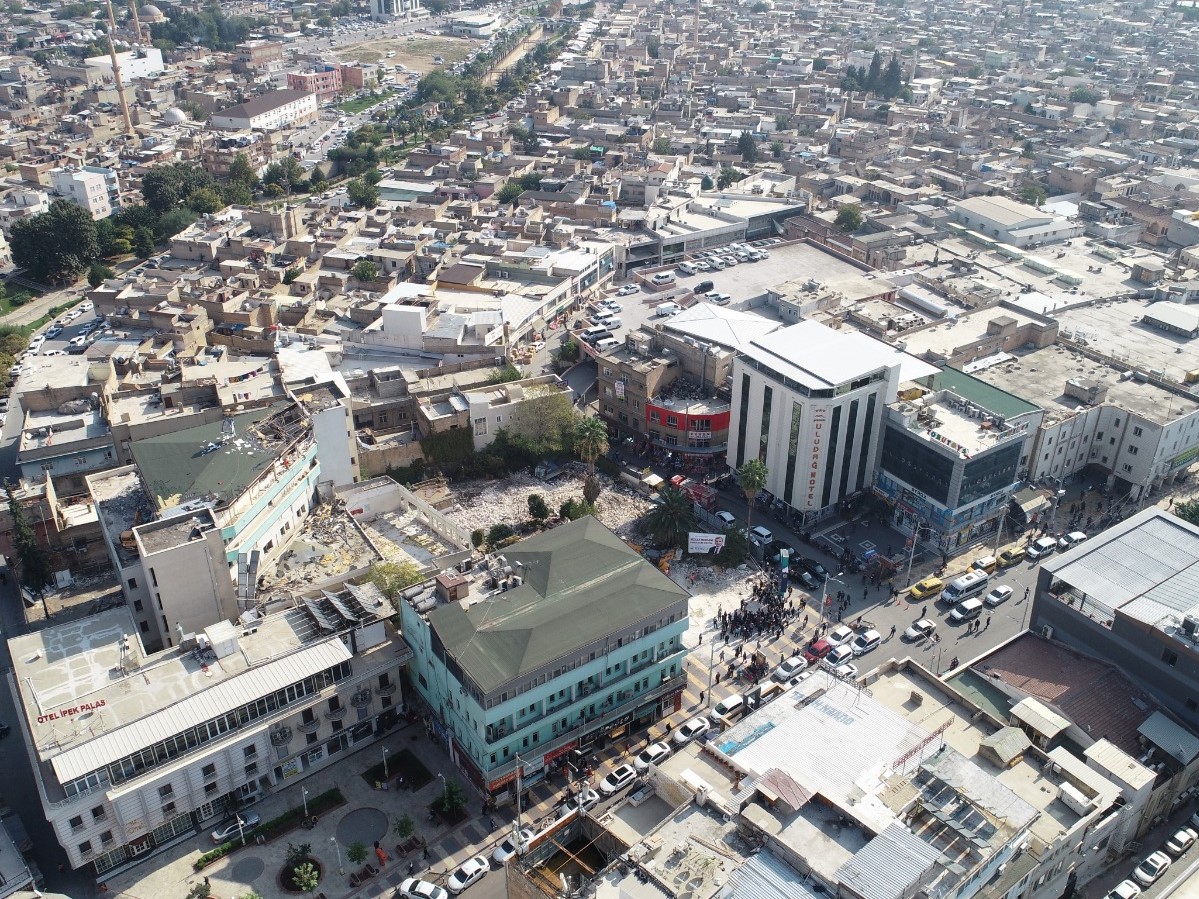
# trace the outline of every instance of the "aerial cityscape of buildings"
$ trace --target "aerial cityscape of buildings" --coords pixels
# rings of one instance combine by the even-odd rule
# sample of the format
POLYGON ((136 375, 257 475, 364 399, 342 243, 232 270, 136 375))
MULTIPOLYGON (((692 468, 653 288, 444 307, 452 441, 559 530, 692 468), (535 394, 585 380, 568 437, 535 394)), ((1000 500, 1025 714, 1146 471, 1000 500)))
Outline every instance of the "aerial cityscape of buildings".
POLYGON ((556 0, 528 5, 457 0, 74 2, 8 3, 0 15, 0 542, 0 613, 7 689, 0 693, 0 896, 352 896, 660 899, 1161 899, 1194 890, 1199 834, 1199 328, 1199 4, 1191 1, 842 0, 556 0))

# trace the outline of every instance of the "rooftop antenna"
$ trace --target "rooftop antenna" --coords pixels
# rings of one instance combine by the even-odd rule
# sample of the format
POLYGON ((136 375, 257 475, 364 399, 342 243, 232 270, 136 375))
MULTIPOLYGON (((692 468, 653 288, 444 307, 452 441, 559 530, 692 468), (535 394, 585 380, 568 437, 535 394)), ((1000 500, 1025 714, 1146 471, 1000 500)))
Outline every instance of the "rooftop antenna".
POLYGON ((113 35, 116 29, 115 20, 111 0, 106 0, 106 5, 109 25, 108 36, 108 45, 110 58, 120 106, 124 122, 126 134, 133 135, 134 131, 120 73, 119 65, 115 48, 113 35))

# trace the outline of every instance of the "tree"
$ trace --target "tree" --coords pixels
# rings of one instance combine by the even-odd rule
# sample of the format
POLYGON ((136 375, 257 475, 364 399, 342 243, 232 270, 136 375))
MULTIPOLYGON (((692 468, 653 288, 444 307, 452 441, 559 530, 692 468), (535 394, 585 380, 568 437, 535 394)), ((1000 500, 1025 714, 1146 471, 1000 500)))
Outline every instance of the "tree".
POLYGON ((352 272, 353 276, 360 282, 372 282, 378 277, 379 273, 378 266, 371 260, 364 259, 358 261, 353 267, 352 272))
POLYGON ((884 98, 890 99, 900 96, 905 90, 902 68, 896 54, 892 56, 882 76, 878 91, 884 98))
POLYGON ((379 204, 379 190, 375 185, 361 178, 355 178, 347 183, 347 198, 355 205, 361 208, 372 209, 379 204))
POLYGON ((759 459, 748 459, 737 471, 737 478, 747 502, 747 531, 752 527, 752 514, 756 497, 765 487, 768 476, 768 471, 764 462, 759 459))
POLYGON ((594 474, 596 459, 606 453, 609 448, 607 426, 601 419, 593 416, 581 417, 575 424, 573 435, 573 445, 575 453, 586 463, 589 474, 594 474))
POLYGON ((49 618, 44 602, 44 590, 53 583, 53 576, 48 557, 37 540, 36 535, 23 508, 15 495, 15 485, 10 481, 6 481, 4 485, 12 521, 13 545, 16 553, 19 570, 20 583, 33 593, 43 597, 43 610, 49 618))
POLYGON ((88 282, 90 286, 94 288, 99 287, 105 280, 115 277, 114 271, 107 266, 96 262, 90 268, 88 274, 88 282))
POLYGON ((1194 500, 1181 503, 1175 504, 1171 510, 1174 515, 1194 525, 1199 525, 1199 501, 1194 500))
POLYGON ((652 147, 652 151, 658 155, 667 155, 671 153, 672 145, 670 138, 666 137, 659 137, 654 140, 652 147))
POLYGON ((187 197, 191 196, 195 191, 211 186, 213 182, 212 177, 201 168, 193 164, 183 162, 157 166, 149 170, 142 178, 142 192, 145 203, 156 215, 160 216, 183 205, 187 197))
POLYGON ((586 503, 593 506, 597 500, 602 490, 602 484, 598 477, 594 474, 588 474, 584 480, 583 489, 583 498, 586 503))
POLYGON ((246 153, 239 153, 234 158, 230 165, 228 173, 228 180, 233 183, 240 183, 252 188, 256 187, 260 180, 251 163, 246 153))
POLYGON ((659 491, 657 503, 645 514, 642 525, 659 547, 681 546, 687 535, 696 526, 693 503, 690 497, 676 487, 668 486, 659 491))
POLYGON ((770 143, 770 150, 773 158, 777 159, 781 158, 784 148, 784 144, 779 140, 775 140, 770 143))
POLYGON ((304 862, 294 869, 292 879, 295 885, 304 891, 310 894, 314 893, 319 884, 320 876, 319 872, 315 865, 311 862, 304 862))
POLYGON ((655 35, 650 35, 646 40, 646 49, 648 57, 655 59, 659 57, 661 42, 659 37, 655 35))
POLYGON ((1029 182, 1022 187, 1019 196, 1022 201, 1039 208, 1044 203, 1047 198, 1047 193, 1043 187, 1033 182, 1029 182))
POLYGON ((301 163, 290 155, 286 155, 278 162, 268 166, 263 177, 264 183, 278 185, 289 196, 294 188, 301 186, 308 179, 301 163))
POLYGON ((513 203, 525 190, 517 181, 507 181, 496 194, 497 201, 503 204, 513 203))
POLYGON ((134 237, 132 248, 134 254, 143 259, 147 258, 154 254, 155 250, 155 243, 153 233, 149 228, 144 227, 140 227, 134 230, 134 237))
POLYGON ((33 279, 40 281, 53 281, 65 278, 74 279, 84 272, 100 255, 96 224, 87 210, 66 200, 54 200, 47 212, 15 221, 10 229, 9 240, 14 261, 18 267, 24 268, 33 279))
POLYGON ((717 180, 717 188, 723 190, 744 179, 746 175, 738 170, 730 166, 723 166, 720 171, 717 180))
POLYGON ((361 864, 365 861, 368 855, 368 849, 364 842, 356 841, 347 848, 347 856, 352 863, 356 865, 361 864))
POLYGON ((527 501, 528 510, 532 519, 538 522, 543 522, 550 516, 550 510, 543 496, 538 493, 533 493, 528 496, 527 501))
POLYGON ((818 57, 813 60, 813 71, 817 72, 826 71, 828 64, 827 60, 821 57, 818 57))
POLYGON ((1072 102, 1093 105, 1100 101, 1103 96, 1101 92, 1092 88, 1080 85, 1072 89, 1068 97, 1072 102))
POLYGON ((471 540, 472 546, 476 549, 480 549, 483 545, 486 539, 486 532, 481 528, 477 528, 471 531, 471 540))
POLYGON ((860 79, 865 90, 872 92, 878 90, 881 85, 882 75, 882 70, 881 55, 876 49, 871 59, 868 72, 865 75, 864 80, 860 79))
POLYGON ((863 218, 861 207, 857 204, 845 204, 839 209, 835 218, 834 223, 840 230, 846 233, 850 233, 855 231, 862 226, 863 218))
POLYGON ((454 817, 465 807, 467 800, 465 792, 460 784, 455 781, 444 782, 443 791, 432 804, 435 810, 444 816, 450 818, 454 817))
POLYGON ((734 527, 725 530, 725 544, 716 557, 716 562, 722 566, 732 568, 740 566, 744 561, 748 552, 748 541, 745 531, 734 527))
POLYGON ((738 139, 738 151, 741 155, 744 162, 749 163, 754 163, 757 159, 757 146, 752 134, 748 131, 742 131, 738 139))
POLYGON ((200 214, 212 214, 218 212, 227 205, 220 190, 214 186, 196 190, 189 195, 186 201, 186 206, 200 214))
POLYGON ((515 533, 512 527, 505 523, 497 523, 490 528, 487 535, 487 544, 493 548, 512 537, 515 533))
POLYGON ((415 824, 413 820, 408 814, 396 817, 393 821, 393 831, 399 839, 406 840, 414 834, 415 830, 415 824))
POLYGON ((292 266, 286 270, 282 278, 283 284, 288 285, 292 284, 302 273, 302 269, 297 266, 292 266))
POLYGON ((156 239, 164 241, 177 234, 195 222, 198 216, 190 207, 181 207, 168 212, 159 219, 154 229, 156 239))
POLYGON ((385 561, 373 563, 368 579, 388 600, 394 600, 401 591, 425 580, 426 576, 419 565, 411 561, 385 561))

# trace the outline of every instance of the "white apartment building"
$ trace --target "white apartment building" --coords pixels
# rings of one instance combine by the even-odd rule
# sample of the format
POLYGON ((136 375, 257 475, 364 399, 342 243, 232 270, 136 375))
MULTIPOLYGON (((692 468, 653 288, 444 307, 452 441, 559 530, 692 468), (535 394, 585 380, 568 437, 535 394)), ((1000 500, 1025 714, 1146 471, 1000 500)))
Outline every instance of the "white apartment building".
POLYGON ((243 103, 220 110, 211 117, 209 125, 212 130, 253 130, 268 131, 301 125, 316 119, 318 112, 317 96, 313 93, 282 89, 251 98, 243 103))
POLYGON ((933 375, 937 369, 859 332, 835 331, 815 321, 806 321, 751 340, 734 361, 728 464, 735 469, 752 457, 764 461, 770 474, 765 490, 806 515, 815 516, 874 483, 884 408, 894 398, 900 382, 933 375))
POLYGON ((18 728, 30 754, 44 813, 73 867, 97 876, 142 857, 226 813, 231 802, 250 803, 276 787, 337 763, 349 749, 377 739, 398 722, 400 672, 412 654, 387 620, 396 610, 370 585, 297 600, 292 608, 264 615, 254 610, 186 635, 181 644, 153 655, 144 651, 128 609, 117 609, 13 639, 9 645, 15 661, 12 684, 19 699, 18 728))
POLYGON ((55 193, 88 211, 96 221, 108 217, 119 204, 119 188, 115 172, 105 169, 85 166, 81 168, 69 167, 51 170, 52 187, 55 193))
POLYGON ((370 9, 372 18, 376 20, 384 20, 417 16, 422 10, 420 0, 371 0, 370 9))

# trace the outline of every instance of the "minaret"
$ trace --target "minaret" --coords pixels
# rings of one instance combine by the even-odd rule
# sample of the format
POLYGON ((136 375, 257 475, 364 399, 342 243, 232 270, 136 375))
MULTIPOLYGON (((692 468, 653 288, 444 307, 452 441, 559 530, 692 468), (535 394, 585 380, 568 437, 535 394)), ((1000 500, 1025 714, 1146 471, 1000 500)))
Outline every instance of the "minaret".
POLYGON ((137 7, 137 0, 130 0, 129 4, 134 26, 134 40, 135 44, 140 44, 144 38, 141 30, 137 7))
POLYGON ((692 39, 696 52, 699 47, 700 15, 701 11, 701 0, 696 0, 692 31, 692 39))
POLYGON ((126 134, 130 135, 135 134, 127 102, 124 94, 122 81, 113 36, 116 29, 115 20, 111 0, 106 0, 109 26, 108 41, 109 52, 120 105, 124 121, 126 134))

